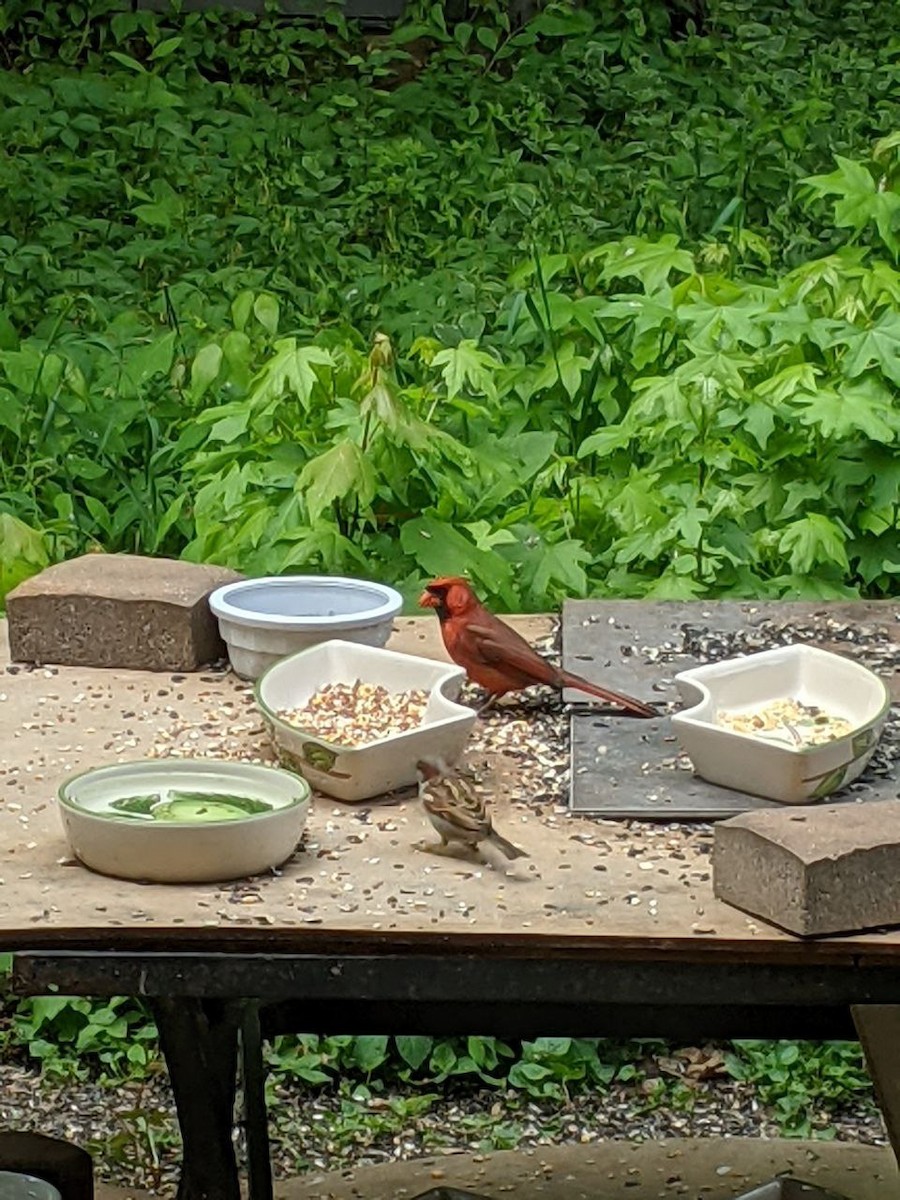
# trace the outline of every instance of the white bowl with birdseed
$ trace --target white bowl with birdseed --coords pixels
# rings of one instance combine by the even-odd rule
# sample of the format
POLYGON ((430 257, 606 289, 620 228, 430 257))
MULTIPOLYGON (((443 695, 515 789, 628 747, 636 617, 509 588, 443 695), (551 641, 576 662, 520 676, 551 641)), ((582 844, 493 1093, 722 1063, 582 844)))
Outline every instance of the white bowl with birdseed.
POLYGON ((693 668, 675 675, 676 687, 689 706, 672 717, 673 726, 698 775, 713 783, 787 804, 813 803, 849 784, 861 774, 876 747, 890 707, 890 693, 884 681, 859 663, 809 644, 794 644, 693 668))
POLYGON ((394 619, 401 610, 403 601, 399 592, 388 586, 375 582, 344 577, 290 575, 245 579, 224 585, 211 593, 209 603, 227 647, 231 667, 242 678, 255 680, 270 666, 281 658, 323 641, 335 638, 383 647, 391 634, 394 619))
POLYGON ((291 772, 260 764, 208 759, 170 759, 137 760, 95 768, 68 778, 57 792, 62 825, 74 854, 86 866, 102 874, 133 880, 164 883, 221 882, 257 874, 288 860, 300 841, 307 819, 311 792, 307 782, 291 772))
POLYGON ((289 656, 269 668, 256 684, 256 698, 282 764, 302 774, 316 790, 346 802, 359 802, 417 782, 417 763, 423 759, 442 759, 451 765, 461 753, 476 719, 476 710, 456 702, 466 675, 461 668, 439 661, 334 639, 289 656))

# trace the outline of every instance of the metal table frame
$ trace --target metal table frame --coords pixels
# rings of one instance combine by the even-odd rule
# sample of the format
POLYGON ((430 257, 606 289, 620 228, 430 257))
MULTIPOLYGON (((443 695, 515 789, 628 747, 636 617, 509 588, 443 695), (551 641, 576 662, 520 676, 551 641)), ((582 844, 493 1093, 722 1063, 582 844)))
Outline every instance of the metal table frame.
POLYGON ((338 944, 309 953, 235 953, 86 950, 26 950, 15 953, 12 984, 19 994, 137 995, 150 999, 171 1077, 183 1142, 183 1160, 177 1200, 240 1200, 240 1186, 232 1136, 239 1075, 244 1099, 250 1200, 268 1200, 273 1193, 264 1094, 263 1040, 280 1032, 474 1034, 525 1037, 548 1034, 582 1036, 753 1037, 861 1038, 896 1155, 900 1149, 900 961, 854 956, 824 964, 819 957, 782 962, 742 959, 728 953, 689 960, 680 948, 636 955, 579 943, 545 952, 495 944, 487 937, 477 948, 401 946, 397 952, 373 953, 338 944))

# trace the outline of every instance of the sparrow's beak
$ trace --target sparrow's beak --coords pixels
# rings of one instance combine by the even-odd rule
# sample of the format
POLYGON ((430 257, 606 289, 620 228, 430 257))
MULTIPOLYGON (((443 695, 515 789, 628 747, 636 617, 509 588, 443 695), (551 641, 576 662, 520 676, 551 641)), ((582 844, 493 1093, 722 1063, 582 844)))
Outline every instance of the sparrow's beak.
POLYGON ((437 608, 440 602, 438 596, 426 588, 421 595, 418 602, 419 607, 428 608, 437 608))

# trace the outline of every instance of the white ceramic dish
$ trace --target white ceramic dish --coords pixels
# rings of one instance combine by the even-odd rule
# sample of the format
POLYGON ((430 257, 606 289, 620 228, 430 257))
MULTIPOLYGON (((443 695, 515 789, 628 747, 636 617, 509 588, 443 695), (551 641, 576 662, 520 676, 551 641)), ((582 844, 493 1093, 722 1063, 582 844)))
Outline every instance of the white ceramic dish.
POLYGON ((393 621, 402 608, 402 598, 396 590, 376 582, 331 576, 277 576, 242 580, 219 587, 209 597, 210 608, 217 618, 221 635, 226 643, 232 668, 243 678, 256 679, 266 669, 281 658, 323 641, 336 638, 377 646, 385 645, 391 633, 393 621))
MULTIPOLYGON (((208 759, 158 759, 116 764, 93 769, 67 779, 59 789, 58 798, 62 823, 73 852, 87 866, 103 874, 140 881, 169 883, 222 881, 254 875, 288 859, 299 841, 309 812, 310 790, 304 779, 276 767, 208 759), (173 793, 224 794, 267 806, 269 810, 220 820, 160 819, 148 811, 166 804, 171 812, 173 793), (116 803, 130 807, 130 812, 112 808, 116 803)), ((198 801, 180 801, 176 803, 201 807, 198 801)))
POLYGON ((0 1200, 62 1200, 61 1193, 53 1185, 46 1181, 28 1174, 2 1170, 0 1174, 0 1200))
POLYGON ((282 763, 299 772, 319 791, 347 802, 357 802, 416 782, 416 765, 422 758, 441 757, 449 764, 457 759, 476 720, 475 710, 455 702, 466 675, 462 669, 438 661, 333 639, 282 660, 269 669, 257 683, 256 696, 282 763), (359 747, 345 747, 284 721, 281 712, 301 708, 323 685, 336 682, 352 684, 358 680, 382 686, 393 692, 421 689, 431 693, 421 726, 359 747))
POLYGON ((788 804, 812 803, 848 784, 861 773, 875 748, 891 703, 886 683, 865 667, 841 656, 806 644, 797 644, 730 659, 681 672, 674 678, 680 694, 690 707, 672 716, 674 728, 698 775, 716 784, 788 804), (782 744, 745 733, 729 730, 716 723, 718 712, 750 712, 787 697, 849 721, 850 733, 818 746, 782 744))

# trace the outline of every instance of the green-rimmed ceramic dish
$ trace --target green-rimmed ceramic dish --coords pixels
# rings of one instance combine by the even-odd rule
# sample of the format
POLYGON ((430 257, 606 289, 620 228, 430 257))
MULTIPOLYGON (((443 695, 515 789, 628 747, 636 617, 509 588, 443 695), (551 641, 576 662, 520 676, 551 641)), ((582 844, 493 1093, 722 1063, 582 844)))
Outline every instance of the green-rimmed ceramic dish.
POLYGON ((121 763, 92 769, 67 779, 58 790, 59 809, 65 833, 75 855, 89 868, 115 877, 150 882, 178 883, 223 881, 252 875, 284 862, 293 852, 304 830, 310 802, 310 789, 305 780, 286 770, 257 764, 206 759, 157 759, 121 763))
POLYGON ((890 707, 890 694, 884 681, 859 663, 812 645, 795 644, 689 669, 675 676, 675 682, 688 707, 672 717, 673 726, 698 775, 716 784, 788 804, 814 803, 846 786, 861 774, 875 749, 890 707), (783 741, 723 727, 720 714, 755 713, 773 703, 788 699, 846 722, 846 732, 820 744, 805 744, 785 726, 783 741))

